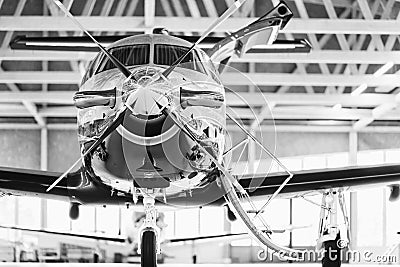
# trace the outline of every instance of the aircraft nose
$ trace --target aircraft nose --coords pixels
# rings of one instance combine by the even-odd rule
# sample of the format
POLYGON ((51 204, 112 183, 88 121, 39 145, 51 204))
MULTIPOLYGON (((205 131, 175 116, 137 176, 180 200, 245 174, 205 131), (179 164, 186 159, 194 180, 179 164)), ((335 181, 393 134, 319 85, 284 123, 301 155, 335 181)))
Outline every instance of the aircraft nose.
POLYGON ((157 104, 157 102, 163 104, 161 105, 165 105, 168 103, 167 98, 163 95, 149 88, 139 88, 135 93, 129 96, 126 103, 129 107, 129 108, 133 115, 140 117, 143 116, 148 117, 152 117, 163 114, 160 108, 157 104))
MULTIPOLYGON (((160 136, 169 131, 174 124, 170 119, 165 117, 162 113, 162 111, 157 103, 167 106, 168 100, 166 96, 157 92, 157 91, 147 88, 140 88, 128 97, 126 104, 129 108, 129 112, 126 114, 122 125, 130 134, 126 134, 124 137, 134 136, 146 138, 150 138, 160 136)), ((136 139, 132 137, 130 141, 136 139)))

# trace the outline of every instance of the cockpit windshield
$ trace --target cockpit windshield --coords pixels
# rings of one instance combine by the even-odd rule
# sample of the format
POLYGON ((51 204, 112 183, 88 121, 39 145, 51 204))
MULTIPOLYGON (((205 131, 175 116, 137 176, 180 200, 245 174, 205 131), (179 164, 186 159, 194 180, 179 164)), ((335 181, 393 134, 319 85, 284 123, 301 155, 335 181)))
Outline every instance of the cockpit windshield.
MULTIPOLYGON (((121 62, 126 66, 149 64, 150 58, 150 44, 137 44, 133 45, 130 45, 111 48, 109 51, 114 56, 121 62)), ((114 64, 101 52, 90 64, 82 81, 82 85, 85 82, 95 74, 108 70, 116 68, 114 64)))
MULTIPOLYGON (((154 64, 159 65, 164 65, 169 66, 173 65, 176 61, 190 49, 187 47, 173 45, 159 44, 155 44, 154 49, 154 64)), ((207 74, 207 73, 198 55, 196 50, 194 50, 183 59, 180 66, 186 68, 194 70, 202 73, 207 74)))
MULTIPOLYGON (((149 44, 138 44, 134 45, 124 46, 112 48, 109 50, 113 56, 115 56, 120 62, 126 66, 149 64, 150 46, 149 44)), ((108 58, 104 56, 97 69, 95 73, 99 73, 111 69, 116 68, 114 64, 108 58)))
MULTIPOLYGON (((114 47, 108 50, 110 53, 117 58, 120 62, 126 66, 130 66, 150 64, 151 54, 151 44, 132 44, 134 45, 129 45, 114 47)), ((195 49, 185 57, 179 65, 178 67, 193 70, 211 76, 214 80, 220 83, 217 73, 212 63, 203 51, 195 49)), ((188 51, 189 47, 165 44, 155 44, 153 54, 153 64, 158 65, 171 66, 178 59, 188 51)), ((84 83, 94 75, 108 70, 117 68, 105 54, 101 53, 90 63, 82 82, 82 85, 84 83)))

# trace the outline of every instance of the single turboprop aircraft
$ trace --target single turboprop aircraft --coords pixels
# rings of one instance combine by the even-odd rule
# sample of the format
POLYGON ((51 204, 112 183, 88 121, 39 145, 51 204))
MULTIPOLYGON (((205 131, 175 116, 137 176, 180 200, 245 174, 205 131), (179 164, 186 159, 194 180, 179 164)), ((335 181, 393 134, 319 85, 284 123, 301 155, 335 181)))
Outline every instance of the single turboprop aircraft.
MULTIPOLYGON (((68 17, 85 33, 87 37, 56 37, 38 38, 21 37, 14 40, 10 47, 22 49, 101 50, 90 64, 78 92, 74 96, 75 105, 78 109, 78 136, 81 149, 81 158, 63 174, 51 172, 5 168, 0 168, 0 192, 5 195, 24 195, 69 201, 71 205, 70 218, 78 218, 80 205, 91 204, 103 205, 123 203, 132 203, 144 206, 145 220, 139 232, 139 250, 143 267, 156 266, 156 254, 160 252, 159 230, 156 223, 157 213, 156 207, 168 205, 180 206, 229 205, 228 215, 230 219, 240 218, 247 227, 249 233, 263 248, 272 250, 285 259, 301 259, 303 252, 278 245, 271 238, 272 231, 261 215, 265 208, 278 194, 282 197, 298 197, 313 193, 322 193, 321 214, 319 228, 319 244, 340 253, 336 240, 340 238, 337 222, 337 209, 341 207, 348 227, 348 220, 344 203, 343 191, 357 189, 362 186, 369 185, 392 186, 392 198, 399 198, 400 165, 305 171, 292 173, 251 133, 226 111, 225 92, 219 74, 232 56, 261 52, 308 52, 311 48, 306 40, 280 41, 276 39, 280 30, 284 28, 292 16, 290 9, 282 2, 264 16, 224 38, 208 37, 211 32, 239 8, 245 0, 238 0, 221 15, 199 38, 169 36, 166 30, 158 30, 153 33, 130 36, 93 37, 58 0, 53 0, 68 17), (241 143, 230 147, 226 146, 226 118, 230 119, 287 173, 235 176, 229 171, 226 156, 241 143), (256 199, 268 199, 262 207, 256 207, 252 201, 256 199), (77 164, 82 164, 78 172, 71 172, 77 164)), ((340 257, 332 258, 324 257, 323 266, 340 266, 340 257)))

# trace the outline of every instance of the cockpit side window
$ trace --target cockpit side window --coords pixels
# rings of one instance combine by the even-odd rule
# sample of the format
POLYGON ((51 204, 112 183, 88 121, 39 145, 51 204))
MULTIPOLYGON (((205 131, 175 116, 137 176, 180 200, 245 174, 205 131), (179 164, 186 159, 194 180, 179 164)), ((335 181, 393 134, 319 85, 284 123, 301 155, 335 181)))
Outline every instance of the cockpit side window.
MULTIPOLYGON (((122 63, 126 66, 149 64, 150 48, 150 44, 136 44, 134 45, 124 46, 112 48, 109 50, 113 56, 114 56, 122 63)), ((107 57, 103 56, 101 62, 96 70, 96 74, 101 72, 115 68, 115 66, 107 57)))
MULTIPOLYGON (((155 44, 154 49, 154 64, 159 65, 163 65, 170 66, 190 49, 187 47, 173 45, 159 44, 155 44)), ((181 63, 180 67, 191 69, 203 73, 207 74, 207 73, 198 55, 196 50, 193 50, 190 54, 185 57, 181 63)))
POLYGON ((99 53, 88 65, 86 72, 82 80, 81 85, 85 83, 89 78, 93 76, 95 67, 97 66, 100 58, 101 58, 101 54, 99 53))

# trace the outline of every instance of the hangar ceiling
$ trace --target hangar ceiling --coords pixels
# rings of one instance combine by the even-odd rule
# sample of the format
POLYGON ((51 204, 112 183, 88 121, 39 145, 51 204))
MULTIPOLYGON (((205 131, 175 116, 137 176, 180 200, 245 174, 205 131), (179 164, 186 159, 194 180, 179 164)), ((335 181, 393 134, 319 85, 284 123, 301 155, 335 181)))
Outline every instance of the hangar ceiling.
MULTIPOLYGON (((343 131, 397 131, 400 123, 400 74, 400 23, 399 16, 400 2, 393 0, 287 0, 294 14, 294 18, 281 33, 278 39, 306 38, 314 48, 310 54, 293 53, 289 54, 250 54, 232 60, 232 66, 245 73, 263 92, 257 92, 249 81, 229 72, 223 74, 223 80, 248 102, 252 109, 243 105, 234 94, 228 93, 227 98, 228 103, 245 123, 254 127, 259 124, 254 120, 253 111, 257 114, 257 118, 265 129, 270 129, 272 119, 260 98, 260 93, 264 94, 270 105, 278 130, 343 131)), ((0 128, 62 128, 75 129, 76 111, 72 104, 72 95, 77 89, 87 62, 95 56, 94 52, 74 52, 11 50, 8 43, 17 35, 38 36, 76 36, 82 34, 70 20, 62 14, 51 0, 0 0, 0 128)), ((87 29, 96 35, 126 34, 151 31, 154 27, 163 26, 175 34, 197 35, 201 32, 234 1, 206 0, 63 0, 64 4, 82 23, 87 29)), ((222 36, 249 23, 273 7, 279 1, 248 0, 235 15, 218 28, 215 35, 222 36)))

